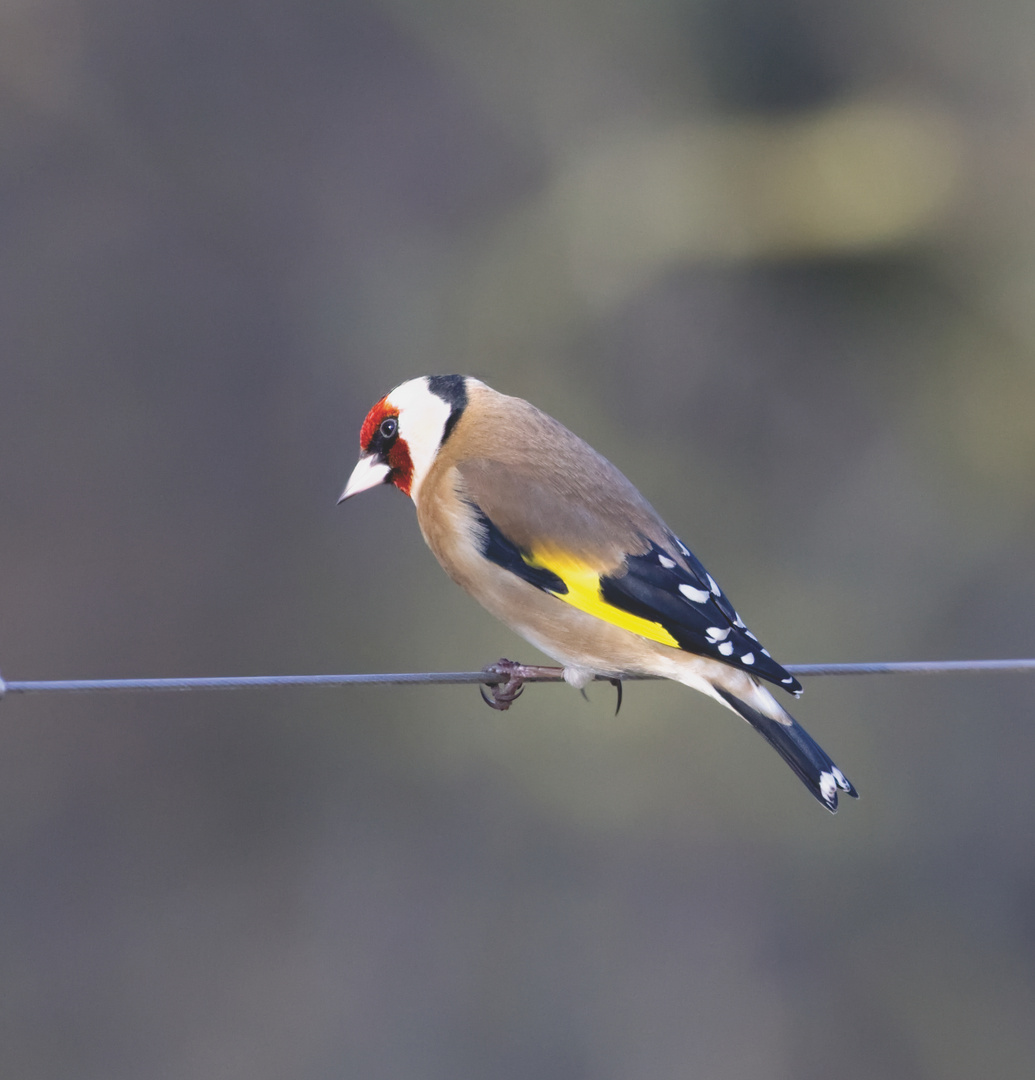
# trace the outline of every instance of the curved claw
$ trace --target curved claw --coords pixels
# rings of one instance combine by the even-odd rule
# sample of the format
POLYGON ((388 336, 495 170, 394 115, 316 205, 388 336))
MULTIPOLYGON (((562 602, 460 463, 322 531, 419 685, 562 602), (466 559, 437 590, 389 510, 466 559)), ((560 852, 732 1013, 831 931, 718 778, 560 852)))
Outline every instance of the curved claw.
POLYGON ((497 711, 506 711, 510 706, 524 691, 523 680, 512 670, 520 666, 508 660, 502 660, 496 665, 487 670, 509 675, 507 680, 501 683, 497 683, 491 686, 491 697, 486 694, 484 686, 479 686, 480 693, 484 701, 492 708, 497 711))
POLYGON ((514 701, 522 695, 525 689, 523 684, 518 680, 513 680, 499 688, 499 695, 497 700, 504 701, 508 704, 514 701))
POLYGON ((622 705, 623 697, 623 686, 621 678, 613 678, 608 681, 617 689, 617 701, 615 713, 614 715, 617 716, 622 705))
POLYGON ((486 692, 484 686, 479 685, 479 692, 484 702, 491 708, 498 711, 503 711, 503 709, 510 706, 503 706, 495 702, 486 692))
POLYGON ((491 687, 491 698, 486 692, 484 686, 479 686, 479 691, 484 701, 492 708, 497 711, 506 711, 510 706, 524 691, 524 687, 520 680, 512 679, 505 683, 495 685, 491 687))

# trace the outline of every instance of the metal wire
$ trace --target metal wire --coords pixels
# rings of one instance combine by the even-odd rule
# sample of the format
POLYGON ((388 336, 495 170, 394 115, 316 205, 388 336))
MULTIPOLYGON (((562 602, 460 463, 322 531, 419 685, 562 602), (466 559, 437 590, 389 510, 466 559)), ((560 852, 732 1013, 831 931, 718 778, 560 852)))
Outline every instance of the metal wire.
POLYGON ((1035 659, 989 659, 981 660, 898 662, 787 665, 786 669, 792 674, 804 677, 833 675, 888 674, 932 674, 957 673, 1024 672, 1035 671, 1035 659))
MULTIPOLYGON (((292 686, 475 684, 494 686, 508 681, 510 674, 490 665, 481 671, 453 672, 381 673, 224 677, 101 679, 29 681, 5 681, 0 676, 0 695, 64 692, 102 692, 228 690, 292 686)), ((814 664, 785 665, 788 672, 799 677, 846 675, 1035 672, 1035 659, 992 659, 980 660, 814 664)), ((560 667, 522 666, 519 673, 523 682, 558 682, 564 680, 560 667)), ((629 675, 627 681, 656 678, 652 676, 629 675)), ((609 681, 600 675, 598 681, 609 681)))

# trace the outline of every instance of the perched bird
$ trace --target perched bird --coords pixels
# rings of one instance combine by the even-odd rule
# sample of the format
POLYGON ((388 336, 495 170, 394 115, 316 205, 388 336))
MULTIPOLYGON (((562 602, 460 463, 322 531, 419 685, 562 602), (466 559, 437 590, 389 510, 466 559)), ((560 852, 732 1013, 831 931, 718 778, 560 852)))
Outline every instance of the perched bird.
POLYGON ((503 395, 472 376, 448 375, 415 378, 400 385, 373 406, 361 427, 359 460, 339 501, 388 482, 412 498, 423 537, 449 576, 518 634, 564 665, 564 680, 579 689, 597 674, 616 679, 631 674, 661 675, 701 691, 740 715, 771 744, 824 807, 836 813, 839 790, 856 797, 855 788, 814 740, 775 700, 763 680, 798 696, 802 686, 762 648, 711 575, 618 469, 557 421, 522 399, 503 395))

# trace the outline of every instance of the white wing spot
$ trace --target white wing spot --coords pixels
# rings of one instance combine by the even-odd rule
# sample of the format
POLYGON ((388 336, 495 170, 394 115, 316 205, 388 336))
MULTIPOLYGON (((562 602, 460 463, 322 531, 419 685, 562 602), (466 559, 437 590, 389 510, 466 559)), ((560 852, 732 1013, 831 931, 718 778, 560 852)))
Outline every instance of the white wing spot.
POLYGON ((771 658, 771 654, 764 648, 763 647, 760 651, 762 655, 768 658, 771 658))
POLYGON ((721 592, 720 588, 710 574, 706 574, 710 590, 716 596, 720 596, 721 592))
POLYGON ((755 664, 755 658, 753 653, 749 652, 750 653, 743 654, 741 658, 743 664, 749 666, 755 664))
POLYGON ((794 681, 792 677, 788 677, 781 680, 781 683, 785 685, 791 685, 794 681))
POLYGON ((820 773, 819 783, 821 794, 825 802, 829 805, 833 803, 837 786, 837 781, 833 773, 824 771, 820 773))
POLYGON ((677 545, 684 556, 689 557, 691 554, 688 548, 684 545, 682 541, 676 538, 677 545))
POLYGON ((727 656, 731 655, 733 652, 733 644, 727 641, 718 645, 718 650, 722 655, 727 656))
POLYGON ((745 635, 751 639, 757 641, 757 637, 749 630, 745 626, 744 631, 745 635))
POLYGON ((663 568, 668 569, 674 569, 676 565, 675 561, 662 554, 658 553, 658 561, 663 568))
POLYGON ((832 774, 837 784, 842 790, 849 791, 851 786, 841 771, 835 766, 832 769, 832 774))
POLYGON ((680 584, 678 590, 683 596, 692 601, 698 603, 705 603, 709 598, 708 592, 698 589, 686 584, 680 584))
POLYGON ((746 626, 743 621, 739 615, 735 613, 734 625, 741 629, 746 629, 746 626))
POLYGON ((707 627, 705 632, 711 644, 714 644, 725 639, 730 634, 730 628, 721 629, 717 627, 707 627))

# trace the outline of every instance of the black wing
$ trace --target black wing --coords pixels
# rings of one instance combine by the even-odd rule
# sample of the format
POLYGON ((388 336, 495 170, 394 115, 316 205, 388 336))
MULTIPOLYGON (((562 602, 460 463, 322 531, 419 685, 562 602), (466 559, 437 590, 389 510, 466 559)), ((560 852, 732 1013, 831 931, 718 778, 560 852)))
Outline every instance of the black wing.
POLYGON ((684 650, 709 656, 767 680, 798 696, 802 693, 802 685, 770 656, 743 622, 724 593, 696 557, 675 536, 669 534, 672 550, 667 551, 651 540, 649 551, 641 555, 627 556, 622 573, 601 577, 601 592, 605 601, 629 613, 661 624, 684 650))

